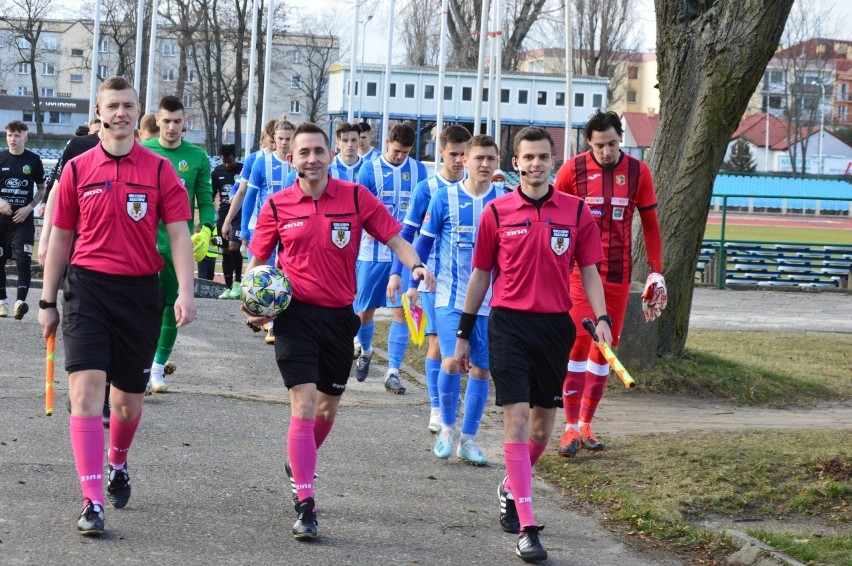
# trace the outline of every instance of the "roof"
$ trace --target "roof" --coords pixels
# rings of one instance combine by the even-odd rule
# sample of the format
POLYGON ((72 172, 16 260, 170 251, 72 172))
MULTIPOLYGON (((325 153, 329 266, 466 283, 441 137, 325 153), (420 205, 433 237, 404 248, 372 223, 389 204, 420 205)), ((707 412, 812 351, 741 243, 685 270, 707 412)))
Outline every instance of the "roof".
MULTIPOLYGON (((756 147, 765 147, 766 143, 766 127, 767 113, 759 113, 747 117, 741 121, 736 131, 732 134, 731 139, 743 138, 756 147)), ((786 121, 769 113, 769 149, 782 151, 787 149, 789 145, 787 130, 788 126, 786 121)))
POLYGON ((650 148, 653 143, 660 121, 659 113, 649 117, 647 113, 641 112, 625 112, 622 116, 623 121, 637 143, 637 147, 650 148))
POLYGON ((825 38, 813 38, 796 44, 778 51, 775 55, 782 58, 789 57, 806 57, 810 59, 821 59, 826 60, 847 58, 847 50, 852 46, 852 42, 844 40, 825 38))

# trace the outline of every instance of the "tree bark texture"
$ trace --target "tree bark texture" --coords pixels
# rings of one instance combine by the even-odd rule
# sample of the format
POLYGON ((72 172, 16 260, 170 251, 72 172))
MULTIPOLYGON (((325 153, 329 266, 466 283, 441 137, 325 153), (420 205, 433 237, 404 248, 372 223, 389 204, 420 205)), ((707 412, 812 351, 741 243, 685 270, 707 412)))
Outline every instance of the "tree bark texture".
MULTIPOLYGON (((655 0, 657 28, 657 52, 661 120, 649 164, 653 173, 658 197, 660 223, 664 249, 663 262, 669 295, 668 308, 662 313, 658 354, 677 357, 682 355, 687 337, 695 268, 708 214, 714 179, 722 163, 727 145, 781 37, 793 0, 655 0)), ((645 257, 644 245, 639 241, 633 257, 645 257)), ((641 277, 641 268, 633 271, 641 277)))

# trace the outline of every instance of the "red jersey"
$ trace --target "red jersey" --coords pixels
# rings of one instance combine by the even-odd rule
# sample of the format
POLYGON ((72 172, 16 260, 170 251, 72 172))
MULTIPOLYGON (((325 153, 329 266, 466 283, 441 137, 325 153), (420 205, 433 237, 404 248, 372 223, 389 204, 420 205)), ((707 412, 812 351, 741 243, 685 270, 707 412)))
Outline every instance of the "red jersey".
POLYGON ((163 261, 156 244, 158 224, 161 220, 166 224, 190 220, 190 212, 187 192, 168 161, 143 148, 136 142, 129 154, 116 159, 105 152, 101 144, 68 162, 61 175, 53 224, 59 228, 76 231, 78 235, 71 260, 72 265, 111 275, 140 276, 156 274, 163 269, 163 261))
POLYGON ((637 208, 641 211, 652 209, 658 206, 651 173, 646 164, 622 152, 617 165, 612 168, 602 168, 594 158, 592 152, 588 151, 566 161, 557 173, 554 185, 560 191, 585 199, 599 228, 605 258, 600 267, 601 280, 606 282, 629 284, 632 264, 632 219, 637 208))
POLYGON ((589 210, 580 199, 554 191, 549 199, 544 202, 539 210, 522 196, 518 190, 495 199, 482 212, 473 258, 473 267, 493 273, 493 281, 491 306, 538 313, 567 313, 571 306, 569 283, 574 260, 582 267, 603 261, 599 234, 589 210))
POLYGON ((316 201, 300 189, 298 178, 296 183, 270 196, 260 211, 249 249, 252 254, 261 258, 269 257, 279 241, 278 264, 291 280, 294 299, 321 307, 340 308, 353 303, 356 293, 356 275, 355 264, 361 240, 362 227, 370 235, 384 244, 401 231, 402 227, 379 200, 361 185, 329 177, 325 192, 316 201))

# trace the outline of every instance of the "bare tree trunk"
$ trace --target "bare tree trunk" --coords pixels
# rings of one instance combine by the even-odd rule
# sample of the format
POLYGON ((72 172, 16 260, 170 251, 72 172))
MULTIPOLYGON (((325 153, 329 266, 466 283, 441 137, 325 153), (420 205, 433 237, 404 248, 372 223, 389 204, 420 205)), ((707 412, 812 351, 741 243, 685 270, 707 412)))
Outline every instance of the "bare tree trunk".
MULTIPOLYGON (((714 180, 723 160, 727 145, 780 39, 793 0, 656 0, 658 74, 661 102, 661 121, 650 162, 657 189, 664 250, 663 261, 669 294, 669 307, 661 316, 659 354, 677 357, 682 355, 687 337, 696 262, 708 213, 714 180)), ((637 245, 633 257, 645 257, 644 245, 637 245)), ((642 277, 642 269, 634 269, 635 276, 642 277)))

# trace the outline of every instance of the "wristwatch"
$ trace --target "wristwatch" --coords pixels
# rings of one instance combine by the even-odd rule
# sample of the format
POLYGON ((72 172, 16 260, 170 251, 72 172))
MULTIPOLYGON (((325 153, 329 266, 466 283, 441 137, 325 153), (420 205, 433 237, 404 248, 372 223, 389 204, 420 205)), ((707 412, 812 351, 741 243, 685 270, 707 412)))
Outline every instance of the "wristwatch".
POLYGON ((607 314, 597 317, 597 322, 605 321, 609 326, 611 328, 613 324, 611 317, 607 314))
POLYGON ((48 302, 42 299, 41 301, 40 299, 38 304, 40 309, 48 309, 53 308, 53 309, 57 308, 57 302, 48 302))
POLYGON ((415 264, 417 265, 412 266, 411 271, 413 271, 418 268, 426 268, 426 265, 422 263, 415 264))

